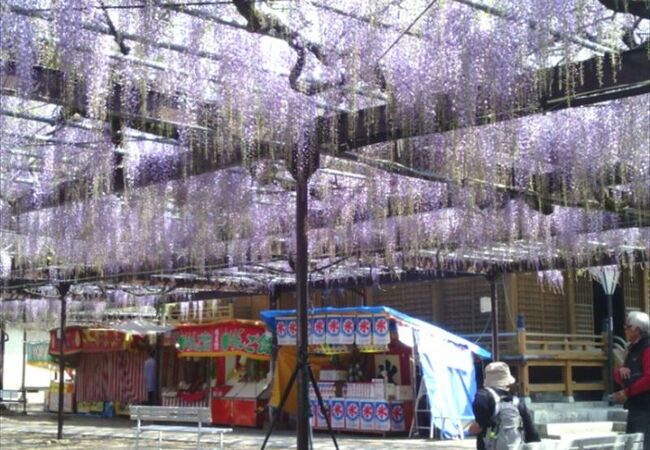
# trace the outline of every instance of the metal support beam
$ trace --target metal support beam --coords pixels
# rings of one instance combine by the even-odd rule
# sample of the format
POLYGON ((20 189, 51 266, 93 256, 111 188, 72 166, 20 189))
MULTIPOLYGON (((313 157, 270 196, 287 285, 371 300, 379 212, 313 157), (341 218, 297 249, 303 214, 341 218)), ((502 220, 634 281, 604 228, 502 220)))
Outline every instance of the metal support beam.
POLYGON ((607 374, 608 384, 607 393, 611 395, 614 391, 613 375, 614 365, 613 340, 614 326, 613 319, 613 298, 620 276, 620 269, 618 265, 613 265, 607 266, 603 265, 599 267, 594 267, 589 269, 592 275, 602 287, 603 291, 606 296, 607 306, 607 319, 606 323, 607 339, 607 374))
POLYGON ((4 363, 5 347, 5 343, 8 339, 8 335, 5 331, 4 322, 0 322, 0 390, 2 390, 4 385, 3 383, 4 373, 4 363))
POLYGON ((306 232, 306 227, 308 204, 308 177, 299 175, 297 180, 296 199, 296 289, 298 304, 297 324, 298 328, 298 351, 297 362, 301 369, 298 374, 297 440, 297 450, 307 450, 309 446, 309 417, 310 413, 308 393, 309 380, 306 368, 308 361, 307 347, 308 333, 308 318, 307 305, 308 301, 307 282, 308 260, 308 244, 306 232))
MULTIPOLYGON (((166 165, 173 169, 164 179, 158 174, 149 174, 135 180, 131 188, 142 187, 171 179, 178 179, 210 172, 240 164, 245 159, 283 159, 285 148, 264 141, 244 149, 238 137, 217 129, 214 118, 219 109, 213 104, 201 104, 197 127, 187 125, 179 126, 176 121, 165 119, 170 111, 178 110, 178 99, 152 90, 143 93, 135 89, 127 94, 133 98, 137 113, 107 111, 106 121, 118 115, 125 127, 167 138, 178 139, 184 129, 190 132, 190 153, 179 160, 168 160, 166 165), (234 149, 226 155, 217 149, 231 145, 234 149)), ((575 63, 544 70, 534 75, 548 81, 546 94, 539 99, 539 104, 516 111, 509 109, 497 114, 490 111, 477 111, 474 126, 484 125, 539 113, 643 94, 650 92, 650 61, 647 57, 647 45, 622 53, 616 58, 593 58, 580 63, 580 71, 575 63), (580 73, 581 79, 569 84, 573 89, 567 93, 566 73, 580 73)), ((458 120, 447 95, 442 94, 431 109, 436 115, 435 120, 414 121, 410 118, 396 116, 390 105, 375 106, 353 112, 318 118, 316 125, 318 133, 316 146, 321 151, 336 157, 366 145, 448 131, 462 126, 463 121, 458 120)), ((87 117, 86 100, 82 82, 56 70, 35 66, 32 75, 36 88, 29 98, 65 106, 71 111, 87 117)), ((82 199, 92 193, 92 179, 80 179, 73 182, 63 183, 34 202, 31 195, 18 199, 16 205, 18 213, 55 206, 82 199)), ((1 93, 11 95, 18 95, 8 80, 18 77, 16 62, 4 60, 4 78, 1 93)), ((120 193, 121 183, 114 183, 111 193, 120 193)), ((419 169, 412 164, 410 169, 419 169)))
POLYGON ((608 372, 607 376, 608 382, 608 388, 607 393, 611 395, 614 391, 614 384, 613 380, 614 364, 613 341, 614 326, 613 323, 613 291, 606 294, 607 300, 607 368, 608 372))
MULTIPOLYGON (((272 347, 271 354, 270 371, 273 376, 275 376, 275 369, 277 364, 278 348, 277 333, 273 332, 272 335, 272 347)), ((275 310, 279 309, 279 302, 281 291, 271 284, 269 295, 269 310, 275 310)), ((272 415, 269 413, 269 420, 272 421, 273 419, 272 415)))
POLYGON ((298 375, 297 380, 297 446, 298 450, 308 450, 310 446, 310 417, 311 411, 309 397, 308 334, 308 275, 309 265, 307 227, 308 215, 308 198, 309 194, 308 181, 318 166, 319 162, 318 150, 314 147, 312 136, 309 131, 305 131, 301 137, 302 138, 292 149, 291 170, 296 182, 296 257, 295 261, 298 335, 297 364, 298 375))
POLYGON ((59 387, 58 410, 57 439, 63 439, 64 408, 64 374, 65 368, 64 361, 66 316, 66 296, 72 284, 68 282, 61 282, 58 286, 59 295, 61 303, 60 332, 59 349, 59 387))
POLYGON ((498 276, 495 272, 491 272, 487 277, 490 283, 491 316, 492 334, 492 338, 491 342, 492 346, 492 361, 498 361, 500 357, 498 343, 498 304, 496 283, 498 276))
POLYGON ((154 401, 155 405, 162 405, 161 396, 161 388, 163 380, 163 373, 161 369, 163 361, 163 352, 164 348, 163 343, 164 337, 164 333, 159 332, 155 334, 156 338, 155 347, 155 370, 156 384, 155 388, 154 401))
POLYGON ((21 391, 23 399, 23 415, 26 415, 27 411, 26 410, 27 401, 26 394, 26 387, 25 382, 26 376, 27 340, 26 317, 26 305, 23 305, 23 334, 22 353, 21 370, 22 368, 21 381, 21 391))
MULTIPOLYGON (((509 109, 499 112, 476 110, 473 126, 481 126, 546 112, 550 112, 573 107, 590 105, 608 100, 633 96, 650 92, 650 61, 647 56, 648 48, 648 44, 623 52, 615 58, 608 54, 604 57, 595 57, 577 64, 571 63, 543 70, 531 75, 547 81, 547 89, 540 99, 539 104, 516 110, 509 109), (566 73, 576 73, 574 83, 569 83, 570 92, 566 82, 566 73)), ((441 94, 429 109, 435 117, 424 117, 419 121, 397 115, 389 105, 373 106, 350 113, 345 113, 319 118, 317 125, 317 144, 320 149, 334 156, 368 145, 444 132, 465 127, 464 121, 459 120, 447 95, 441 94)))

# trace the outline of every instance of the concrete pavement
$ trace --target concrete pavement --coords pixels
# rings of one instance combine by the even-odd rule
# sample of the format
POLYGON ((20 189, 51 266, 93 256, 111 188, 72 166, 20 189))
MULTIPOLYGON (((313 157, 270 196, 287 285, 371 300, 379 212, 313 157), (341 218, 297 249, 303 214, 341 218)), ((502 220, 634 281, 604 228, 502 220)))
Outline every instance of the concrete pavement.
MULTIPOLYGON (((26 416, 16 414, 0 416, 0 449, 36 449, 40 448, 77 450, 88 449, 135 449, 134 422, 124 418, 105 418, 94 416, 66 416, 63 432, 64 437, 62 441, 57 440, 57 415, 52 413, 31 413, 26 416)), ((418 438, 370 436, 366 435, 337 434, 337 442, 341 450, 413 450, 443 448, 450 450, 471 449, 476 448, 474 439, 447 441, 436 441, 418 438)), ((251 450, 260 448, 265 435, 262 430, 236 428, 233 433, 224 435, 225 449, 251 450)), ((189 449, 196 448, 196 435, 189 433, 164 433, 163 449, 189 449)), ((275 431, 267 445, 267 449, 296 449, 295 432, 283 431, 275 431)), ((333 442, 327 433, 317 432, 314 437, 314 450, 334 449, 333 442)), ((157 433, 151 432, 148 439, 140 439, 140 449, 150 449, 157 448, 157 433)), ((218 436, 206 435, 201 438, 201 449, 218 448, 218 436)))

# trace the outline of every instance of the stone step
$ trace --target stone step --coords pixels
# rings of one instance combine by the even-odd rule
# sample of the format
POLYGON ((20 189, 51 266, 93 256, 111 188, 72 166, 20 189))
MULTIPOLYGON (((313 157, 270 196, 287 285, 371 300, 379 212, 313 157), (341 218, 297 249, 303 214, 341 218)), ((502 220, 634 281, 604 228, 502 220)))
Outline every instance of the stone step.
POLYGON ((534 424, 576 423, 577 422, 605 422, 609 420, 608 411, 605 409, 574 409, 568 408, 564 410, 532 410, 531 413, 534 424))
POLYGON ((591 421, 587 422, 559 423, 552 423, 538 424, 537 426, 540 437, 551 439, 564 439, 578 437, 600 435, 614 435, 620 432, 618 423, 607 421, 591 421))
POLYGON ((605 401, 589 401, 569 402, 566 401, 562 402, 537 402, 527 403, 530 409, 559 410, 563 410, 567 408, 567 407, 579 409, 580 408, 607 408, 609 404, 605 401))
POLYGON ((628 413, 627 410, 621 409, 609 409, 608 412, 608 420, 618 422, 626 422, 628 413))
POLYGON ((559 405, 550 405, 538 403, 534 403, 528 406, 535 424, 558 423, 585 422, 625 421, 628 413, 619 406, 608 406, 603 402, 583 402, 588 404, 581 403, 564 403, 561 408, 559 405))

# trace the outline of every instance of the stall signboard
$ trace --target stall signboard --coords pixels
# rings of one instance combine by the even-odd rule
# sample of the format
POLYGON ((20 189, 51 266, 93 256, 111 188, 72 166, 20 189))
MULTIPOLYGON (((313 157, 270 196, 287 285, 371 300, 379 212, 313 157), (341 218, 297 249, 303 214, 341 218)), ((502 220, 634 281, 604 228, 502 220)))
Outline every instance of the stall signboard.
POLYGON ((310 320, 311 324, 309 338, 309 343, 313 345, 318 345, 325 344, 326 340, 326 316, 318 316, 310 320))
POLYGON ((356 399, 346 399, 345 402, 346 416, 345 421, 346 419, 345 428, 352 430, 356 430, 360 429, 360 401, 356 399))
POLYGON ((332 428, 337 429, 345 429, 345 399, 341 398, 335 398, 330 401, 331 409, 330 408, 331 420, 331 424, 332 428))
POLYGON ((390 343, 389 320, 383 315, 373 316, 373 345, 387 345, 390 343))
MULTIPOLYGON (((104 352, 121 351, 127 349, 131 341, 127 339, 127 334, 120 331, 109 329, 105 329, 89 328, 77 326, 66 327, 65 334, 66 338, 65 341, 64 354, 67 355, 81 352, 85 353, 104 352)), ((49 354, 55 355, 59 355, 60 351, 60 329, 54 329, 50 331, 50 339, 48 349, 49 354)))
POLYGON ((348 345, 354 344, 355 336, 355 321, 353 317, 347 316, 343 316, 341 319, 341 332, 340 343, 348 345))
POLYGON ((359 315, 356 319, 355 336, 355 340, 357 345, 368 345, 372 343, 372 315, 359 315))
POLYGON ((310 399, 310 412, 311 412, 309 420, 310 420, 310 424, 313 428, 317 428, 317 411, 319 408, 318 401, 313 399, 310 399))
POLYGON ((328 315, 326 323, 326 344, 341 344, 341 316, 337 315, 328 315))
POLYGON ((298 333, 297 320, 294 318, 290 318, 292 319, 287 320, 287 333, 288 337, 291 341, 296 342, 298 333))
POLYGON ((364 400, 360 402, 360 414, 361 418, 360 429, 366 431, 375 430, 374 421, 375 413, 374 402, 369 400, 364 400))
POLYGON ((390 411, 388 402, 386 401, 380 400, 375 402, 374 409, 374 415, 373 419, 374 429, 377 431, 390 431, 391 429, 390 411))
POLYGON ((297 324, 295 318, 278 318, 276 325, 276 333, 279 346, 280 345, 296 345, 297 329, 297 324))
MULTIPOLYGON (((327 428, 327 419, 323 411, 317 403, 316 412, 316 426, 319 428, 327 428)), ((331 414, 331 400, 323 399, 323 403, 325 407, 327 412, 331 414)))
POLYGON ((39 367, 46 367, 53 361, 48 353, 49 347, 49 341, 39 341, 37 342, 26 342, 26 354, 27 364, 39 367))
POLYGON ((270 338, 265 332, 264 326, 255 322, 239 321, 235 320, 205 325, 182 326, 178 328, 177 348, 180 356, 216 356, 239 355, 248 357, 252 359, 269 360, 271 356, 272 343, 270 338))
MULTIPOLYGON (((82 351, 82 346, 81 327, 66 327, 64 333, 65 336, 63 354, 66 355, 78 353, 82 351)), ((60 329, 58 328, 50 331, 49 353, 55 355, 60 355, 60 329)))
POLYGON ((396 431, 405 431, 406 427, 405 420, 405 414, 404 407, 403 403, 390 403, 390 426, 391 430, 396 431))
POLYGON ((83 329, 81 333, 82 335, 82 348, 84 352, 108 352, 126 350, 128 343, 125 333, 116 330, 100 329, 83 329))
MULTIPOLYGON (((372 346, 383 348, 389 344, 391 339, 390 330, 390 321, 387 315, 381 314, 329 314, 327 315, 318 315, 309 319, 308 324, 308 341, 310 345, 323 345, 338 346, 345 345, 372 346)), ((275 322, 275 329, 278 345, 296 345, 297 329, 296 317, 276 317, 275 322)))

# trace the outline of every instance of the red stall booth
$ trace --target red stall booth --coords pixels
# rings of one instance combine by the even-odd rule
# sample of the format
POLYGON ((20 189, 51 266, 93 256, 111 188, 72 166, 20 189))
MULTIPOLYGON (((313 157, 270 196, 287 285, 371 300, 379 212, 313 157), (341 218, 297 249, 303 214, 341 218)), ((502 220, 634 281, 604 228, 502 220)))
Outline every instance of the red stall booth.
MULTIPOLYGON (((146 358, 146 344, 143 337, 111 329, 70 326, 65 329, 66 336, 64 350, 65 363, 74 379, 73 383, 66 384, 64 404, 66 404, 66 411, 89 412, 103 412, 110 415, 125 413, 127 405, 140 403, 145 400, 143 365, 146 358), (71 397, 69 408, 67 397, 71 397)), ((60 357, 60 329, 50 330, 49 353, 56 358, 60 357)), ((51 387, 51 398, 58 390, 58 385, 51 387)), ((50 410, 56 410, 56 400, 50 403, 50 410)))
POLYGON ((265 417, 266 407, 270 393, 269 385, 270 379, 269 370, 272 344, 271 337, 262 322, 245 320, 229 320, 208 324, 179 326, 175 331, 175 344, 179 358, 212 358, 208 372, 209 384, 208 399, 212 414, 213 424, 262 427, 265 417))

